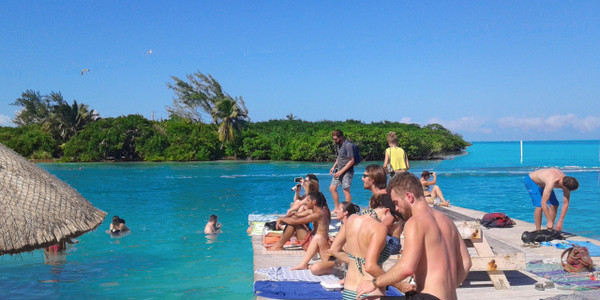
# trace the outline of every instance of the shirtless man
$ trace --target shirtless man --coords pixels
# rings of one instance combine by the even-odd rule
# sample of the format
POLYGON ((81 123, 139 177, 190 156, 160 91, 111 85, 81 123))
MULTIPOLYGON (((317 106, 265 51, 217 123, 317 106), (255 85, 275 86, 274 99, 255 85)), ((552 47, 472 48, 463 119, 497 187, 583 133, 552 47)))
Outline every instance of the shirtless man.
MULTIPOLYGON (((218 217, 217 216, 213 214, 214 215, 210 215, 209 220, 205 226, 204 233, 207 234, 213 234, 220 233, 222 228, 221 224, 217 221, 218 217)), ((111 231, 112 229, 112 223, 111 225, 111 231)), ((113 222, 114 224, 114 220, 113 218, 113 222)))
POLYGON ((276 220, 276 228, 278 229, 284 224, 283 234, 280 240, 266 249, 270 251, 276 251, 283 250, 283 247, 290 238, 295 235, 298 239, 305 251, 307 249, 314 235, 322 235, 325 237, 324 241, 328 241, 328 235, 331 218, 329 209, 325 198, 321 192, 317 191, 313 191, 307 194, 307 200, 306 204, 308 209, 304 212, 310 212, 305 216, 299 217, 295 215, 287 217, 281 217, 276 220), (310 233, 306 225, 311 222, 313 222, 313 229, 310 233))
POLYGON ((546 169, 539 169, 525 176, 524 183, 531 197, 534 208, 534 220, 537 231, 541 230, 542 216, 542 211, 547 221, 547 228, 561 231, 563 227, 563 223, 569 206, 570 196, 570 192, 576 190, 579 186, 578 181, 574 178, 566 175, 556 168, 550 168, 546 169), (559 203, 553 190, 555 188, 559 188, 563 190, 563 204, 560 217, 555 224, 559 203))
POLYGON ((403 214, 406 221, 404 229, 405 242, 402 255, 399 261, 387 272, 371 280, 362 281, 358 289, 358 296, 370 292, 377 288, 395 284, 412 275, 416 283, 416 291, 406 293, 406 299, 457 299, 456 290, 465 279, 471 266, 471 260, 466 247, 454 223, 444 214, 429 207, 424 198, 423 189, 418 178, 409 173, 401 173, 394 176, 390 181, 388 188, 398 211, 403 214))

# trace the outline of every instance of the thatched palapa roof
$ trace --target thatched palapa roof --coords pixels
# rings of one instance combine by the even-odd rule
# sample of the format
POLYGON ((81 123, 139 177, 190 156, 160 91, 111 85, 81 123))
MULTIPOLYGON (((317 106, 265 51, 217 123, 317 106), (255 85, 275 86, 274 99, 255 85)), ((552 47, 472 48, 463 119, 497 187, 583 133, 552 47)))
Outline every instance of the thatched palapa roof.
POLYGON ((104 219, 106 213, 96 208, 73 188, 45 170, 27 160, 12 150, 0 143, 0 255, 11 254, 38 249, 60 242, 68 238, 75 238, 99 226, 104 219))

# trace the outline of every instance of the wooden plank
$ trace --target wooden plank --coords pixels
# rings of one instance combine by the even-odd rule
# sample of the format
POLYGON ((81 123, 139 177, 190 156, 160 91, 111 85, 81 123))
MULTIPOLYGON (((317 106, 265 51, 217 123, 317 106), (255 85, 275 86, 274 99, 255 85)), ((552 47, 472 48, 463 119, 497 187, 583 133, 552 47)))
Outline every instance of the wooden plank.
POLYGON ((476 221, 455 221, 454 223, 457 228, 463 239, 467 239, 476 240, 481 238, 481 224, 476 221))
POLYGON ((471 257, 472 262, 472 266, 471 271, 491 271, 498 270, 502 271, 515 270, 524 270, 526 265, 526 257, 524 253, 515 253, 511 254, 492 256, 488 256, 480 257, 482 256, 471 257))

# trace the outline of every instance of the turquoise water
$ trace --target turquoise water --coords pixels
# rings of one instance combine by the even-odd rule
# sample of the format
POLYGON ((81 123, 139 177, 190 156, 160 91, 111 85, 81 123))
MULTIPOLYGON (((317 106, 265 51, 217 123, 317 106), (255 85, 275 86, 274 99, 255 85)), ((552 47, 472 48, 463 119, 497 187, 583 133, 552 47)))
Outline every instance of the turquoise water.
MULTIPOLYGON (((203 163, 137 163, 45 164, 40 165, 70 184, 95 205, 108 213, 108 217, 98 229, 79 238, 79 242, 68 249, 65 262, 55 265, 45 264, 42 251, 36 251, 15 256, 0 256, 0 284, 4 298, 162 298, 247 299, 252 297, 252 253, 250 240, 246 233, 248 213, 280 213, 288 207, 292 194, 293 178, 314 172, 320 177, 324 191, 331 180, 327 174, 331 164, 276 162, 208 162, 203 163), (126 221, 133 233, 120 239, 112 238, 105 233, 112 215, 118 215, 126 221), (217 214, 225 232, 214 239, 209 239, 202 233, 209 214, 217 214)), ((411 161, 412 171, 435 170, 439 176, 438 181, 447 199, 456 205, 484 211, 502 211, 516 218, 532 222, 533 216, 529 197, 522 184, 523 175, 539 167, 559 167, 580 180, 580 189, 574 192, 564 230, 599 239, 600 233, 595 216, 600 215, 600 206, 595 203, 600 197, 600 176, 599 145, 597 141, 580 141, 554 142, 524 142, 524 162, 520 162, 519 142, 479 142, 469 148, 466 154, 439 161, 411 161)), ((362 189, 362 183, 358 174, 354 179, 352 189, 354 199, 360 206, 367 204, 370 193, 362 189)), ((369 162, 362 162, 355 172, 360 175, 369 162)), ((326 196, 331 204, 330 194, 326 191, 326 196)))

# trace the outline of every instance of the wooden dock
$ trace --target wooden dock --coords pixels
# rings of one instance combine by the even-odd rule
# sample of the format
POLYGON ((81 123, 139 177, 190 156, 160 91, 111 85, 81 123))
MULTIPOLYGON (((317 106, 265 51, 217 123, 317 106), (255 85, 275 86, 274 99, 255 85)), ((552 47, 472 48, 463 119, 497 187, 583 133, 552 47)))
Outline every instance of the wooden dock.
MULTIPOLYGON (((525 231, 531 231, 535 229, 534 224, 514 219, 516 225, 512 228, 494 228, 488 229, 481 227, 481 235, 489 246, 490 252, 486 252, 485 244, 482 251, 481 240, 474 239, 479 246, 473 245, 475 249, 471 251, 473 259, 473 267, 463 285, 457 290, 458 298, 467 300, 494 299, 542 299, 562 295, 570 295, 574 296, 583 292, 552 288, 539 291, 534 288, 535 282, 543 282, 547 280, 524 270, 523 263, 535 260, 543 260, 558 261, 563 250, 552 247, 544 246, 536 248, 522 247, 521 234, 525 231), (492 256, 496 258, 495 262, 496 271, 490 271, 489 261, 492 256)), ((261 236, 252 236, 254 271, 266 268, 280 266, 294 266, 302 260, 304 252, 299 250, 267 252, 261 244, 261 236)), ((482 217, 486 213, 455 206, 447 208, 435 208, 442 211, 456 222, 461 221, 472 221, 482 217)), ((570 236, 568 240, 587 241, 600 246, 600 241, 578 236, 570 236)), ((398 256, 393 256, 383 266, 386 271, 397 261, 398 256)), ((263 275, 255 273, 253 277, 255 281, 268 279, 263 275)), ((600 263, 600 257, 592 257, 596 266, 600 263)))

